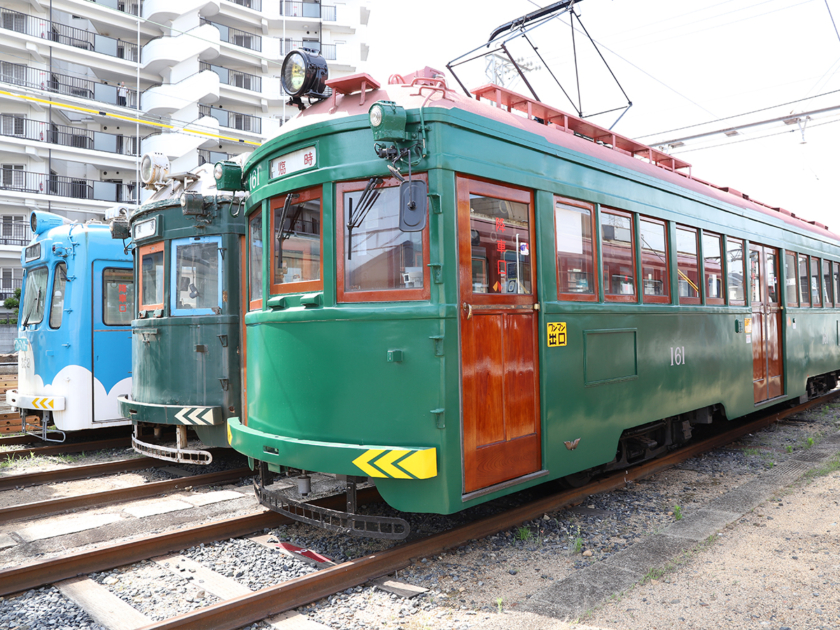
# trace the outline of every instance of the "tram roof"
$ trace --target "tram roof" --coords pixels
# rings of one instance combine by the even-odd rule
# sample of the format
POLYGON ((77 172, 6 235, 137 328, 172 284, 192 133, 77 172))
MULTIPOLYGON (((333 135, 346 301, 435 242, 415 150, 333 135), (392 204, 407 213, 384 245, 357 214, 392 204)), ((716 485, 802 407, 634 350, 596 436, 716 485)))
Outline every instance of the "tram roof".
POLYGON ((394 101, 407 110, 420 108, 459 109, 545 138, 549 143, 653 177, 736 206, 780 219, 789 225, 840 241, 840 236, 821 223, 807 220, 785 209, 760 202, 731 187, 716 185, 693 176, 689 163, 570 114, 546 105, 532 98, 492 84, 472 90, 475 98, 468 98, 447 85, 442 73, 427 67, 409 75, 392 75, 384 87, 368 74, 358 74, 328 81, 333 90, 332 96, 309 107, 283 126, 281 135, 315 123, 351 116, 366 115, 371 105, 378 100, 394 101))

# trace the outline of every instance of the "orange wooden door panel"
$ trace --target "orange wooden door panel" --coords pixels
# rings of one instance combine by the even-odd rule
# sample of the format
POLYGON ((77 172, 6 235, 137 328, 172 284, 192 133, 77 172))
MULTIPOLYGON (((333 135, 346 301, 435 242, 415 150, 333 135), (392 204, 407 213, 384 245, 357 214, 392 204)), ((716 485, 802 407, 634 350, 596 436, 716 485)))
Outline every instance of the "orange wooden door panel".
MULTIPOLYGON (((534 242, 533 198, 530 192, 472 179, 458 178, 459 269, 461 312, 461 336, 464 478, 464 492, 471 492, 539 471, 541 467, 541 453, 538 375, 538 319, 533 307, 536 302, 536 267, 531 246, 534 242), (471 213, 471 196, 517 202, 524 217, 526 203, 528 223, 527 243, 523 249, 520 239, 526 232, 520 230, 516 243, 522 255, 515 255, 515 264, 491 250, 479 233, 478 227, 487 234, 487 218, 475 218, 493 204, 479 205, 479 211, 471 213), (473 277, 476 269, 495 271, 509 268, 501 278, 492 278, 493 282, 473 277), (517 275, 513 279, 509 274, 515 267, 517 275), (475 266, 475 259, 488 262, 475 266), (483 221, 473 230, 473 221, 483 221), (513 293, 503 288, 512 286, 516 289, 513 293), (529 281, 530 289, 515 287, 524 287, 529 281)), ((497 222, 498 229, 513 232, 512 226, 497 222)))

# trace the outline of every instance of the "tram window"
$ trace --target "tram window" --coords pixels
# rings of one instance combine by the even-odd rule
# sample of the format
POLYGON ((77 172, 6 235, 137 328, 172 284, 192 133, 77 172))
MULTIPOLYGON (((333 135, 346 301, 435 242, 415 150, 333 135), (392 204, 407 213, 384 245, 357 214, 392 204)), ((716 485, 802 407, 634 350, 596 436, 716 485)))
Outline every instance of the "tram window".
POLYGON ((786 296, 786 301, 788 306, 798 306, 797 267, 797 254, 786 251, 785 260, 785 274, 786 296))
POLYGON ((139 248, 141 272, 140 276, 140 310, 147 310, 163 309, 164 279, 164 244, 160 242, 139 248))
MULTIPOLYGON (((339 184, 337 195, 339 202, 337 217, 338 232, 341 236, 337 248, 339 280, 337 284, 337 297, 339 302, 361 302, 403 300, 427 300, 430 295, 428 268, 428 227, 418 232, 404 232, 399 229, 399 208, 400 190, 398 181, 392 178, 384 181, 376 196, 364 195, 369 180, 339 184)), ((486 267, 483 282, 486 287, 486 267)), ((416 176, 421 180, 425 180, 425 176, 416 176)))
POLYGON ((754 303, 759 303, 763 301, 762 295, 762 289, 760 269, 760 251, 751 247, 749 256, 750 266, 750 282, 752 296, 751 301, 754 303))
POLYGON ((635 259, 632 216, 628 213, 622 213, 611 210, 602 210, 600 217, 603 260, 604 293, 607 300, 618 301, 635 301, 636 297, 635 268, 635 259))
MULTIPOLYGON (((527 203, 495 198, 478 194, 469 194, 471 242, 473 257, 483 257, 487 262, 487 293, 496 294, 513 294, 526 295, 532 293, 531 269, 530 216, 530 207, 527 203)), ((474 274, 478 271, 474 268, 472 280, 474 292, 484 292, 479 288, 481 279, 474 274)))
POLYGON ((555 200, 555 228, 558 282, 558 292, 564 300, 596 300, 595 248, 592 236, 593 232, 593 212, 591 207, 578 206, 573 203, 555 200))
POLYGON ((640 222, 640 237, 642 264, 642 279, 643 301, 647 303, 668 303, 670 299, 670 282, 668 270, 667 235, 665 223, 654 219, 642 218, 640 222))
POLYGON ((778 303, 779 299, 777 269, 777 256, 775 252, 771 251, 765 251, 765 265, 768 301, 771 303, 778 303))
POLYGON ((744 244, 743 240, 729 238, 727 241, 727 257, 728 269, 727 284, 729 295, 729 304, 734 306, 741 305, 745 305, 744 281, 745 275, 744 244))
POLYGON ((134 282, 132 269, 118 268, 103 269, 103 324, 111 326, 127 326, 131 324, 134 312, 134 282))
POLYGON ((676 238, 678 269, 679 303, 684 304, 700 304, 700 299, 697 230, 692 228, 678 227, 676 231, 676 238))
POLYGON ((706 296, 706 304, 723 304, 725 291, 722 267, 722 260, 721 237, 716 234, 704 231, 702 239, 702 246, 704 262, 704 272, 706 296))
POLYGON ((212 314, 220 311, 222 306, 221 295, 222 276, 221 269, 221 237, 217 236, 177 238, 171 242, 172 276, 170 284, 171 304, 170 308, 173 315, 187 315, 212 314))
POLYGON ((815 257, 811 257, 811 263, 810 268, 811 272, 810 277, 810 284, 811 290, 812 306, 817 307, 821 306, 820 283, 820 259, 815 257))
POLYGON ((39 324, 43 319, 46 301, 46 292, 49 274, 48 268, 46 266, 27 271, 24 291, 24 304, 20 312, 22 312, 22 326, 39 324))
POLYGON ((263 291, 262 281, 263 277, 263 247, 262 224, 262 212, 260 211, 253 215, 249 221, 249 269, 250 309, 258 309, 262 307, 263 291))
POLYGON ((833 286, 835 302, 836 306, 840 306, 840 263, 834 262, 832 267, 833 271, 833 286))
POLYGON ((810 305, 810 283, 808 269, 808 256, 799 254, 798 259, 798 271, 800 294, 800 306, 806 307, 810 305))
POLYGON ((49 323, 50 328, 57 329, 61 326, 63 316, 67 275, 66 277, 66 263, 58 263, 54 269, 53 290, 51 300, 49 323))
POLYGON ((295 193, 290 202, 286 205, 286 196, 279 197, 271 201, 271 230, 273 234, 274 257, 272 267, 272 292, 283 293, 314 291, 322 289, 322 220, 321 187, 295 193))
POLYGON ((832 287, 833 287, 831 271, 832 267, 831 261, 823 260, 822 263, 823 298, 823 304, 827 307, 831 306, 833 302, 833 292, 832 287))

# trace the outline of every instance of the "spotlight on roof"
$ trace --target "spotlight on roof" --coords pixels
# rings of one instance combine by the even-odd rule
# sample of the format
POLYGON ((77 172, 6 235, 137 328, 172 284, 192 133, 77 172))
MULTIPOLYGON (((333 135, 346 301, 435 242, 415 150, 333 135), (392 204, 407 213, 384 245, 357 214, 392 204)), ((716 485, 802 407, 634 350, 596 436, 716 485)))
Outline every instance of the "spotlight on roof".
POLYGON ((169 160, 163 153, 157 152, 143 154, 141 162, 140 177, 145 189, 156 190, 158 186, 164 183, 170 172, 171 166, 169 160))
POLYGON ((285 92, 291 97, 290 104, 296 104, 302 111, 305 107, 301 99, 305 97, 312 99, 326 99, 326 82, 329 77, 329 70, 325 59, 315 51, 302 48, 290 51, 284 59, 281 72, 281 84, 285 92))

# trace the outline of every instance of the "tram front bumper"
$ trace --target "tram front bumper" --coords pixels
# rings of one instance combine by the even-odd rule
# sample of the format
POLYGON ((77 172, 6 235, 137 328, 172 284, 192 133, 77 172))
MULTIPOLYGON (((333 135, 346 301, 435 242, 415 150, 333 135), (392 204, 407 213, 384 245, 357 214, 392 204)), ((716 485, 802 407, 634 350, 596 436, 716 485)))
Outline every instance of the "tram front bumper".
POLYGON ((228 442, 237 451, 251 458, 275 465, 325 473, 396 479, 429 479, 437 476, 437 448, 421 447, 361 445, 296 439, 270 434, 242 425, 238 418, 228 418, 228 442))
POLYGON ((20 394, 15 390, 10 390, 6 392, 6 402, 14 408, 43 410, 50 411, 63 411, 65 408, 65 397, 61 396, 37 396, 20 394))
POLYGON ((125 396, 120 396, 118 400, 121 417, 130 418, 132 422, 136 424, 141 422, 155 424, 180 425, 197 427, 223 425, 224 421, 221 407, 181 405, 166 405, 136 402, 125 396))

